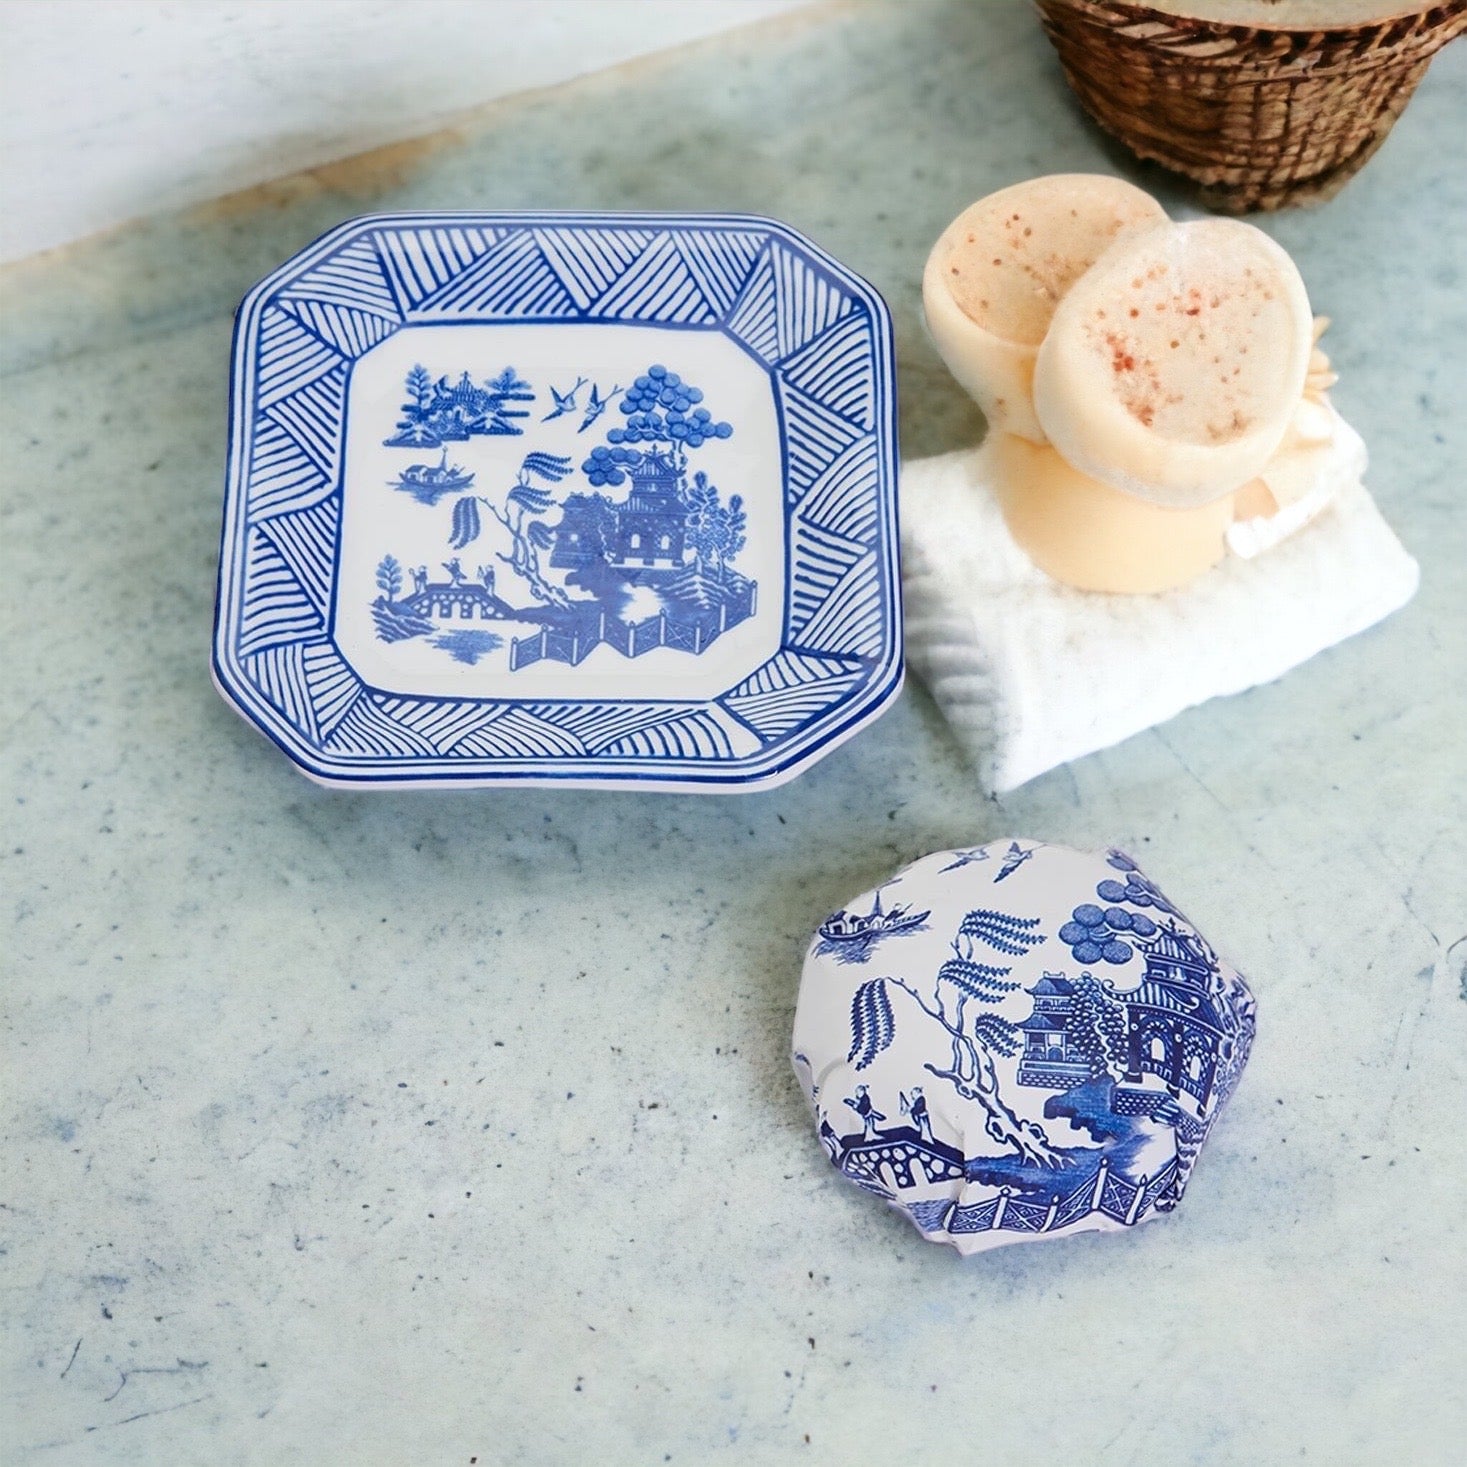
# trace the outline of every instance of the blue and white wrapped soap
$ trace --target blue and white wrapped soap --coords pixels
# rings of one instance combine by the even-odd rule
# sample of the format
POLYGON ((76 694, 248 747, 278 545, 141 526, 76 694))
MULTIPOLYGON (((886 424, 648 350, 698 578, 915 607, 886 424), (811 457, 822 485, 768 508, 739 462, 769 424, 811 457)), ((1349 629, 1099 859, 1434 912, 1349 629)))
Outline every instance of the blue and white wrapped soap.
POLYGON ((843 1175, 902 1211, 926 1238, 969 1253, 1025 1239, 1128 1228, 1177 1206, 1205 1138, 1243 1071, 1255 1031, 1255 1004, 1248 986, 1124 852, 1099 855, 1026 840, 928 855, 822 922, 806 957, 795 1020, 794 1061, 830 1160, 843 1175))

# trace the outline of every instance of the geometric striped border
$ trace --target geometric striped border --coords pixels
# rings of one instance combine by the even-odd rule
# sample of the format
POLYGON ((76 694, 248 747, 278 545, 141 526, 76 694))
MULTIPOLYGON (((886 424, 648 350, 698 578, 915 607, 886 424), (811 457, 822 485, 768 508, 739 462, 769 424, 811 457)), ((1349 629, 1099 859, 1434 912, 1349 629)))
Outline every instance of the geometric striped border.
POLYGON ((229 453, 213 654, 213 677, 223 696, 317 781, 338 787, 555 784, 707 790, 769 787, 786 781, 879 715, 899 692, 903 674, 897 504, 896 398, 890 316, 878 293, 788 226, 754 215, 428 213, 366 216, 332 230, 255 287, 241 306, 235 327, 229 453), (427 698, 374 689, 357 677, 330 637, 330 599, 343 487, 340 470, 347 382, 354 359, 410 323, 637 321, 723 333, 770 373, 780 421, 786 495, 786 563, 783 646, 767 663, 715 698, 699 702, 427 698))

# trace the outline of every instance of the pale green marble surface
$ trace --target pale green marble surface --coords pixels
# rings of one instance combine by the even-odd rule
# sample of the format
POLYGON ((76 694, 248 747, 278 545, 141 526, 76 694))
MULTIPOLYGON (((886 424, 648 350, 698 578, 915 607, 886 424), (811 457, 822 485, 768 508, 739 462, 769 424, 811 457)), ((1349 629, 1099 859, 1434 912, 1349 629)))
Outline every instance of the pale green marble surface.
POLYGON ((922 690, 794 784, 767 795, 723 798, 559 792, 325 794, 222 705, 207 681, 231 308, 253 280, 341 217, 374 208, 561 206, 755 210, 785 217, 878 284, 896 313, 907 454, 957 447, 982 427, 920 335, 917 280, 928 243, 959 207, 999 184, 1041 171, 1130 168, 1078 113, 1025 6, 950 3, 838 7, 490 110, 386 175, 339 169, 227 210, 169 219, 10 273, 3 349, 7 1056, 3 1211, 4 1459, 18 1463, 381 1464, 731 1462, 1450 1463, 1465 1431, 1462 1104, 1467 1033, 1467 647, 1464 643, 1467 49, 1441 57, 1380 155, 1333 204, 1264 222, 1294 253, 1331 330, 1339 406, 1372 446, 1371 488, 1424 573, 1407 610, 1268 687, 1200 709, 994 802, 982 799, 922 690), (828 1171, 785 1061, 799 959, 811 926, 837 902, 924 850, 1014 834, 1133 850, 1255 983, 1262 1027, 1252 1064, 1178 1214, 1138 1233, 1003 1250, 961 1265, 828 1171))

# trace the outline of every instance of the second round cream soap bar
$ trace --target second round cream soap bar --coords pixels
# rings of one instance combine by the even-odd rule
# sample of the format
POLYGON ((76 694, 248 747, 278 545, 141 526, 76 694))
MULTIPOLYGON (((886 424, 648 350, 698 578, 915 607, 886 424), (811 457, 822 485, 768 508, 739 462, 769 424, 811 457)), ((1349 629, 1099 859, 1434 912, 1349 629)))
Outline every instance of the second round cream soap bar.
POLYGON ((1167 215, 1149 195, 1120 179, 1098 175, 1048 175, 1000 190, 967 208, 944 232, 930 254, 923 277, 923 307, 933 340, 955 378, 978 401, 994 431, 1009 431, 1041 445, 1047 439, 1032 406, 1034 361, 1057 306, 1077 280, 1119 239, 1165 224, 1167 215))
POLYGON ((1257 475, 1283 440, 1303 391, 1312 345, 1312 317, 1303 281, 1288 254, 1261 230, 1238 221, 1214 219, 1164 226, 1117 243, 1077 281, 1056 309, 1034 365, 1034 405, 1039 424, 1058 452, 1079 471, 1142 499, 1173 508, 1193 508, 1232 492, 1257 475))

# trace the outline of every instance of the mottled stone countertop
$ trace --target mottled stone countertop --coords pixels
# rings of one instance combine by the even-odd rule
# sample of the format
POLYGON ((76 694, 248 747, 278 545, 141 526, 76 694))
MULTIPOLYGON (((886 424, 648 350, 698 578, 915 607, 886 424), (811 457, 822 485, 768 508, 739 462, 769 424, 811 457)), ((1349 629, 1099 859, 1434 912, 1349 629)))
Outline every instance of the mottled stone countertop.
POLYGON ((1341 376, 1335 400, 1372 446, 1371 487, 1424 573, 1406 611, 1267 687, 1201 708, 995 801, 982 798, 922 689, 792 785, 753 797, 571 792, 326 793, 310 785, 217 698, 207 676, 232 307, 255 279, 342 217, 376 208, 557 206, 747 210, 784 216, 882 288, 896 316, 907 455, 976 440, 982 423, 921 336, 917 284, 927 245, 961 205, 1005 182, 1049 170, 1134 170, 1080 115, 1027 6, 940 3, 829 6, 473 114, 458 129, 17 266, 4 279, 5 1157, 3 1171, 3 1459, 14 1464, 896 1463, 1449 1463, 1466 1431, 1462 1113, 1467 1027, 1467 512, 1466 49, 1441 56, 1378 158, 1330 205, 1263 221, 1299 260, 1341 376), (963 1264, 833 1175, 814 1140, 786 1056, 799 960, 810 929, 835 904, 919 852, 1016 834, 1134 851, 1255 983, 1262 1025, 1254 1059, 1178 1213, 1135 1234, 1002 1250, 963 1264))

